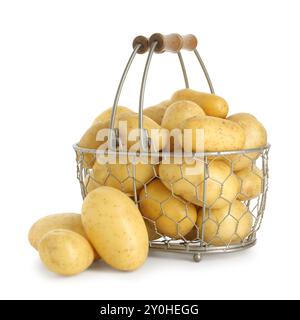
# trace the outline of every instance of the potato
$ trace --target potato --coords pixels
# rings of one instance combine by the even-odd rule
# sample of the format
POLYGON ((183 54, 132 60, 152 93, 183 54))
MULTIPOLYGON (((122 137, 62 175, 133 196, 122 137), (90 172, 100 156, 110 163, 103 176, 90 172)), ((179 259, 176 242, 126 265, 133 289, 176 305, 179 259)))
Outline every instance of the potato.
POLYGON ((45 266, 51 271, 61 275, 75 275, 87 269, 91 265, 94 260, 94 254, 93 249, 87 240, 79 234, 69 230, 57 229, 48 232, 44 235, 39 243, 38 249, 40 257, 45 266))
POLYGON ((86 195, 87 194, 100 186, 102 185, 100 184, 96 181, 90 176, 86 176, 84 179, 84 186, 86 191, 86 195))
MULTIPOLYGON (((188 164, 185 160, 182 165, 173 163, 167 164, 161 163, 159 167, 159 175, 161 180, 168 189, 172 191, 177 195, 194 204, 199 206, 203 206, 204 179, 205 167, 203 161, 199 160, 190 160, 188 164)), ((206 199, 205 203, 207 207, 214 208, 222 208, 235 199, 240 189, 239 181, 235 174, 231 171, 229 166, 221 160, 213 160, 208 165, 208 169, 205 175, 206 177, 206 199)))
POLYGON ((148 235, 144 220, 140 212, 134 202, 127 196, 119 190, 105 186, 101 186, 88 194, 84 200, 82 208, 82 220, 84 228, 91 242, 98 253, 106 263, 115 268, 121 270, 134 270, 141 266, 146 260, 148 253, 148 235))
POLYGON ((40 241, 44 235, 50 231, 57 229, 66 229, 77 233, 86 238, 86 235, 82 225, 81 218, 81 214, 71 213, 63 213, 50 215, 40 219, 32 225, 31 229, 30 229, 28 237, 29 241, 33 248, 37 249, 40 241))
MULTIPOLYGON (((97 161, 94 165, 91 173, 91 177, 87 184, 87 187, 89 192, 98 187, 102 185, 113 187, 122 191, 128 195, 134 195, 134 191, 133 166, 127 158, 127 164, 121 164, 118 157, 116 163, 117 164, 102 164, 97 161)), ((155 175, 155 170, 152 164, 146 164, 140 162, 135 164, 136 188, 138 190, 140 190, 146 182, 150 181, 155 175)))
POLYGON ((169 190, 163 185, 158 178, 147 185, 146 190, 142 189, 139 195, 139 205, 143 216, 155 222, 158 232, 162 235, 177 239, 181 238, 189 232, 194 227, 197 217, 197 212, 195 206, 186 202, 178 197, 175 198, 169 190))
POLYGON ((169 99, 167 100, 165 100, 159 103, 158 106, 159 106, 165 109, 166 110, 170 105, 170 103, 171 105, 173 101, 169 99))
POLYGON ((241 189, 240 193, 237 198, 238 199, 243 201, 248 200, 255 198, 260 194, 262 193, 263 175, 262 171, 255 166, 252 168, 253 167, 248 167, 236 172, 235 172, 241 183, 241 189))
POLYGON ((186 241, 195 241, 201 239, 201 233, 198 227, 196 226, 184 237, 186 241))
POLYGON ((150 106, 152 107, 145 108, 143 112, 143 116, 144 115, 148 117, 154 121, 158 124, 161 125, 161 122, 166 110, 165 108, 158 106, 150 106))
POLYGON ((169 100, 165 100, 158 104, 153 106, 148 107, 143 110, 143 115, 144 115, 150 118, 158 124, 161 125, 161 122, 166 110, 171 103, 171 101, 169 100))
MULTIPOLYGON (((92 126, 100 122, 106 122, 111 120, 111 116, 112 110, 114 108, 110 108, 108 109, 107 109, 98 115, 93 122, 92 126)), ((132 110, 126 107, 122 106, 117 106, 116 115, 116 120, 118 119, 119 115, 125 112, 133 112, 132 110)))
MULTIPOLYGON (((264 147, 267 143, 267 133, 265 129, 261 123, 252 115, 248 113, 238 113, 228 117, 227 119, 234 122, 239 124, 243 129, 245 133, 245 141, 243 147, 240 149, 247 149, 264 147)), ((235 171, 241 170, 252 165, 253 161, 259 157, 259 153, 248 153, 244 155, 231 155, 228 157, 232 164, 235 171)))
MULTIPOLYGON (((234 200, 231 205, 228 205, 220 209, 205 210, 204 240, 207 244, 218 246, 224 246, 232 244, 236 244, 240 243, 246 239, 250 235, 252 228, 253 222, 253 218, 247 207, 241 202, 237 200, 234 200)), ((202 227, 202 215, 203 217, 202 209, 200 209, 198 214, 197 225, 199 229, 201 235, 202 227)))
MULTIPOLYGON (((107 122, 100 122, 90 127, 85 133, 80 140, 78 144, 78 146, 83 148, 90 149, 98 149, 101 145, 107 141, 107 138, 102 141, 97 141, 100 139, 97 139, 97 135, 100 131, 104 129, 108 129, 110 126, 110 121, 105 121, 107 122)), ((92 168, 95 162, 96 157, 94 153, 81 153, 77 152, 77 160, 81 160, 84 168, 92 168)))
POLYGON ((205 116, 205 114, 202 108, 194 102, 185 100, 180 100, 182 101, 177 101, 171 104, 165 112, 164 116, 162 120, 161 126, 169 130, 175 129, 179 128, 179 125, 185 120, 194 116, 205 116))
POLYGON ((175 92, 170 100, 176 101, 181 100, 189 100, 194 102, 198 104, 204 111, 206 115, 216 117, 222 118, 226 118, 228 111, 228 105, 226 101, 222 98, 216 95, 200 92, 190 89, 183 89, 175 92))
MULTIPOLYGON (((137 144, 139 140, 138 135, 138 130, 136 130, 137 136, 133 135, 135 129, 139 129, 138 120, 138 114, 122 113, 119 118, 119 137, 121 141, 123 146, 127 143, 127 149, 129 150, 133 145, 137 144), (127 124, 126 128, 122 126, 120 126, 120 122, 126 122, 127 124)), ((152 140, 153 149, 157 151, 163 149, 166 144, 167 144, 168 138, 167 132, 161 128, 159 124, 158 124, 147 116, 143 116, 143 128, 147 130, 149 138, 150 136, 152 140), (152 136, 151 134, 152 131, 152 136)), ((139 151, 139 147, 135 149, 139 151)))
POLYGON ((208 152, 219 151, 223 151, 238 150, 242 148, 244 144, 245 140, 245 136, 244 131, 241 126, 234 122, 227 120, 214 117, 206 116, 204 117, 200 116, 196 116, 185 120, 181 123, 181 129, 190 129, 192 133, 192 140, 189 136, 185 136, 187 133, 183 131, 183 135, 184 141, 183 147, 186 151, 191 152, 191 151, 198 152, 204 151, 208 152), (197 141, 197 129, 204 129, 204 145, 198 144, 202 141, 197 141))

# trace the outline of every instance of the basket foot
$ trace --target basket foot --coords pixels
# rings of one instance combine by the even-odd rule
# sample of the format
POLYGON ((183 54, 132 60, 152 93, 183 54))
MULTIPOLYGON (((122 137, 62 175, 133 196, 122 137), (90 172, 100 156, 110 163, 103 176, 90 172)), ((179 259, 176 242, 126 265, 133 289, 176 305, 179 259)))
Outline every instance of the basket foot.
POLYGON ((195 262, 199 263, 202 259, 202 255, 199 253, 197 253, 193 255, 193 258, 195 262))

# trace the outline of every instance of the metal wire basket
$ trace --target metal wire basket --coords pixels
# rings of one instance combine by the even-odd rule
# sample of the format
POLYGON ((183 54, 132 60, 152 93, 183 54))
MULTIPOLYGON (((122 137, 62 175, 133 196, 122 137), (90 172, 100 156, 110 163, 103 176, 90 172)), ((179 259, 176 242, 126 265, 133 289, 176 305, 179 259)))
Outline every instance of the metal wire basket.
POLYGON ((260 227, 265 209, 268 184, 268 160, 269 144, 261 148, 242 150, 215 152, 196 152, 190 155, 182 163, 177 163, 175 159, 183 156, 178 154, 162 151, 148 153, 149 139, 146 131, 143 127, 143 108, 145 87, 149 68, 153 54, 168 51, 177 53, 184 77, 185 86, 189 89, 189 82, 184 62, 180 50, 185 49, 193 52, 198 60, 206 78, 211 93, 215 92, 206 68, 196 48, 197 40, 194 35, 181 36, 174 34, 166 36, 154 33, 149 40, 142 36, 135 38, 133 45, 133 51, 122 75, 114 101, 110 124, 109 146, 107 150, 81 148, 75 143, 77 167, 77 177, 79 181, 83 198, 94 189, 102 185, 112 186, 122 191, 131 197, 139 207, 144 217, 148 231, 150 248, 182 253, 191 253, 197 263, 201 260, 202 254, 213 253, 233 252, 251 247, 256 244, 256 234, 260 227), (118 130, 114 127, 117 107, 123 85, 131 65, 137 53, 142 54, 149 51, 145 66, 141 84, 139 104, 139 123, 141 148, 138 153, 134 152, 116 150, 115 146, 120 142, 118 138, 118 130), (238 172, 234 171, 236 164, 242 161, 247 162, 247 168, 238 172), (186 169, 198 167, 194 175, 186 175, 186 169), (119 165, 112 164, 107 160, 109 156, 115 156, 119 165), (131 163, 120 164, 121 157, 126 158, 131 157, 131 163), (142 160, 150 156, 153 158, 151 164, 142 160), (168 175, 168 170, 172 166, 172 176, 168 175), (164 163, 166 159, 172 159, 172 163, 164 163), (222 165, 224 170, 217 169, 222 165))

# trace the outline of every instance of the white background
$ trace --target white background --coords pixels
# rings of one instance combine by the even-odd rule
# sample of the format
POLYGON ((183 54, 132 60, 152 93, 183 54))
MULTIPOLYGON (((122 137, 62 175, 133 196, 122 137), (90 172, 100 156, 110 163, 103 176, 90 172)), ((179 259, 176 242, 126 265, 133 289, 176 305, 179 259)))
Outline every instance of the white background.
MULTIPOLYGON (((149 298, 188 299, 300 298, 299 287, 300 283, 299 232, 300 223, 299 200, 299 111, 300 107, 299 90, 300 59, 299 40, 300 20, 297 0, 273 1, 214 1, 177 1, 101 1, 31 0, 25 1, 5 0, 0 2, 0 60, 1 164, 0 298, 117 299, 149 298), (228 100, 232 113, 245 111, 255 114, 266 126, 272 146, 270 157, 270 188, 265 218, 256 248, 241 253, 207 257, 199 264, 193 263, 191 257, 152 253, 144 266, 136 272, 128 273, 118 272, 98 261, 90 270, 75 277, 65 278, 50 273, 42 266, 37 254, 28 243, 27 234, 31 224, 44 215, 62 212, 80 212, 81 198, 75 170, 75 160, 72 144, 77 141, 96 115, 111 105, 119 78, 131 51, 131 41, 138 34, 150 35, 154 32, 169 33, 195 33, 199 40, 199 48, 215 85, 216 92, 228 100)), ((173 91, 184 86, 176 56, 165 54, 155 57, 150 72, 145 101, 147 105, 169 98, 173 91)), ((139 56, 129 76, 121 103, 137 109, 138 93, 145 56, 139 56)), ((184 53, 194 88, 204 88, 205 84, 192 54, 184 53)))

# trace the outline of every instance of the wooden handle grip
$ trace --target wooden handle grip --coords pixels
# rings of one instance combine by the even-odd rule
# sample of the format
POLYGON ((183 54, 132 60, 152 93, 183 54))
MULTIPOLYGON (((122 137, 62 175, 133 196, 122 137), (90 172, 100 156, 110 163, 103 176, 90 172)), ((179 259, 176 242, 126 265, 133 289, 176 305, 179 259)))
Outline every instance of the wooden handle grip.
POLYGON ((137 45, 141 45, 140 46, 138 50, 137 53, 142 54, 147 52, 149 48, 149 43, 148 38, 145 37, 141 35, 139 36, 138 36, 134 39, 132 45, 134 49, 137 45))
POLYGON ((163 35, 159 33, 155 33, 150 37, 149 42, 150 47, 152 43, 157 42, 157 44, 155 50, 156 53, 162 53, 166 51, 175 53, 179 52, 182 47, 183 43, 183 39, 182 38, 179 34, 175 34, 175 33, 167 35, 163 35))
POLYGON ((197 45, 198 42, 196 37, 192 34, 190 34, 182 36, 178 34, 175 33, 167 35, 163 35, 159 33, 154 33, 149 39, 149 45, 150 47, 152 43, 156 41, 157 43, 155 50, 156 53, 162 53, 166 51, 170 52, 177 53, 182 49, 190 51, 196 49, 197 45))
POLYGON ((197 48, 198 41, 195 35, 191 34, 186 35, 182 36, 183 42, 182 49, 190 51, 192 51, 197 48))

